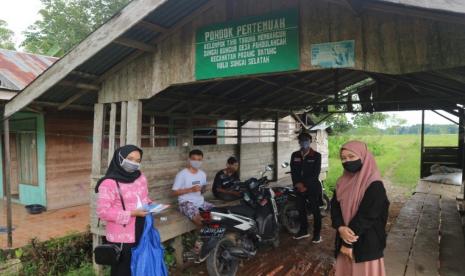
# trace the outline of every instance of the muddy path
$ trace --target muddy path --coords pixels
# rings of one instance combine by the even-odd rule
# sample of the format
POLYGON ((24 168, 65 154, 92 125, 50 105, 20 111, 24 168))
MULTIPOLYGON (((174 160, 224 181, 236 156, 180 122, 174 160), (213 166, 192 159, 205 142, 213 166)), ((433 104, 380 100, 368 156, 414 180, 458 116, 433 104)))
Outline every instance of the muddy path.
MULTIPOLYGON (((335 262, 334 255, 334 248, 335 230, 331 228, 331 221, 329 215, 323 219, 322 232, 323 242, 317 245, 313 244, 310 238, 298 241, 294 240, 290 234, 282 232, 281 239, 281 244, 279 248, 275 249, 268 247, 261 248, 255 258, 242 262, 237 276, 298 276, 302 275, 317 276, 329 276, 334 275, 333 267, 335 262)), ((389 170, 385 172, 384 181, 388 196, 391 202, 387 227, 388 232, 390 230, 402 207, 408 198, 408 189, 394 185, 391 180, 392 173, 395 169, 397 164, 393 164, 389 170)), ((204 264, 197 265, 189 264, 177 270, 173 275, 208 275, 204 264)), ((310 227, 313 224, 310 218, 310 227)), ((308 232, 312 233, 311 227, 308 232)))

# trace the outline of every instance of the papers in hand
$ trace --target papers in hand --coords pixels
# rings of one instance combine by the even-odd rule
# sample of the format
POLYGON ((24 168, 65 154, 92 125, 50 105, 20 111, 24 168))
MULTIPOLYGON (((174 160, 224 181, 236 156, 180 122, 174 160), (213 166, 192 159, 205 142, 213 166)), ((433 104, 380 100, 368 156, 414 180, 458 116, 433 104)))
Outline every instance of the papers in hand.
POLYGON ((170 205, 164 204, 149 204, 151 205, 147 205, 145 209, 147 210, 147 212, 158 214, 156 213, 160 213, 166 209, 170 207, 170 205))

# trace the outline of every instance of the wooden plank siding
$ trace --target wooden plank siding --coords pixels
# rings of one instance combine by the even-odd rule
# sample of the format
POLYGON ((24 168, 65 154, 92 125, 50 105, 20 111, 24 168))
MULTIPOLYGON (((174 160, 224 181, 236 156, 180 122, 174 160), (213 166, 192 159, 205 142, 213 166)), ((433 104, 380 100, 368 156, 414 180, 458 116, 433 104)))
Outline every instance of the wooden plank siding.
POLYGON ((86 204, 89 202, 89 177, 91 173, 92 149, 92 114, 87 113, 65 112, 58 113, 48 113, 45 115, 46 151, 46 175, 47 209, 56 209, 86 204))
POLYGON ((139 99, 148 99, 172 85, 195 82, 195 33, 197 28, 211 24, 296 7, 300 10, 300 52, 301 64, 300 71, 309 71, 321 69, 311 65, 310 49, 312 44, 349 40, 355 40, 355 69, 392 74, 401 74, 421 71, 451 68, 465 64, 465 52, 461 50, 465 47, 465 33, 463 24, 439 21, 409 15, 370 10, 357 15, 341 1, 303 0, 278 1, 274 0, 253 1, 245 0, 214 0, 215 5, 168 35, 158 43, 156 52, 144 54, 104 81, 102 90, 99 96, 99 102, 106 103, 139 99))

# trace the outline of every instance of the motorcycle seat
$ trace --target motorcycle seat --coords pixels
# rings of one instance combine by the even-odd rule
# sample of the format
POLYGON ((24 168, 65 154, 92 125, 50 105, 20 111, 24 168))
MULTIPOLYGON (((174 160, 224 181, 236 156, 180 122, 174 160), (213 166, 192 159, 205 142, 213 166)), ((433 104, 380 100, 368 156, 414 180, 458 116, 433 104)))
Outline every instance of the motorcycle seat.
POLYGON ((229 211, 234 214, 237 214, 246 217, 250 218, 254 218, 255 216, 255 210, 247 206, 242 205, 239 205, 235 206, 229 207, 229 211))

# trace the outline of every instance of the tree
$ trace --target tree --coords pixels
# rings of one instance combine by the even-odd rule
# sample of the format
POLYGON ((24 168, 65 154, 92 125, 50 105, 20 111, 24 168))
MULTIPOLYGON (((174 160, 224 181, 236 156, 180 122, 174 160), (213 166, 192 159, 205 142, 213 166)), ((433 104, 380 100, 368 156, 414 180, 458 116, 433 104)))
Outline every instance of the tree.
POLYGON ((43 7, 39 12, 43 17, 32 25, 24 32, 25 38, 21 45, 28 51, 34 53, 55 56, 62 56, 97 28, 104 23, 119 10, 131 0, 41 0, 43 7))
POLYGON ((9 29, 8 30, 8 25, 6 21, 0 19, 0 48, 12 50, 15 50, 15 46, 13 40, 14 32, 9 29))
POLYGON ((357 113, 353 118, 353 122, 354 126, 359 127, 375 127, 376 124, 384 124, 389 117, 389 115, 382 113, 357 113))
MULTIPOLYGON (((322 122, 331 127, 332 131, 336 134, 339 134, 344 133, 348 131, 353 128, 353 127, 346 115, 347 114, 341 113, 336 113, 338 114, 334 114, 325 120, 326 121, 322 122)), ((313 114, 312 117, 312 121, 317 122, 318 122, 324 118, 327 114, 317 115, 313 114)))

